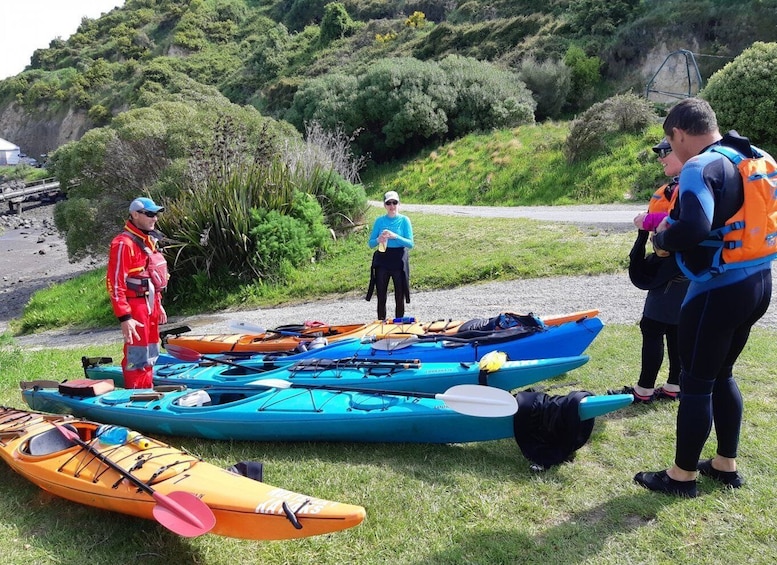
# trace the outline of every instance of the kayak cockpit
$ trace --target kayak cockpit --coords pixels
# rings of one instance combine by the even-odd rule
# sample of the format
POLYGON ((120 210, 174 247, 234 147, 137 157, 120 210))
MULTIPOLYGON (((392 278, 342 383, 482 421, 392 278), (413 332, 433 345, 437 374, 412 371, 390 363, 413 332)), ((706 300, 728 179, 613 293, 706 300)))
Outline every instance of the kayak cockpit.
MULTIPOLYGON (((74 441, 65 435, 57 426, 33 436, 22 445, 21 452, 31 456, 44 456, 67 450, 77 445, 74 441)), ((71 431, 77 433, 76 428, 69 424, 62 425, 71 431)))

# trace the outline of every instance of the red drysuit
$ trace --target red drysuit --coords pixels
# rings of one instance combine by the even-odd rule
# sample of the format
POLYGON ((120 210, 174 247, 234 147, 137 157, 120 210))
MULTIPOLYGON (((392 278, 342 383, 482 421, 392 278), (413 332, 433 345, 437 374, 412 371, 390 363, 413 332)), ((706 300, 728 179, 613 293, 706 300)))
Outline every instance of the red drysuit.
POLYGON ((166 266, 158 248, 157 238, 140 230, 131 222, 127 221, 124 227, 125 231, 116 236, 111 243, 108 261, 106 283, 114 313, 121 323, 131 318, 143 324, 136 328, 140 336, 139 340, 124 344, 124 356, 122 362, 125 388, 152 388, 153 366, 159 355, 159 327, 160 319, 164 311, 161 304, 161 291, 166 285, 167 280, 166 266), (149 263, 158 263, 153 257, 159 258, 164 266, 163 282, 154 284, 155 269, 149 269, 149 263))

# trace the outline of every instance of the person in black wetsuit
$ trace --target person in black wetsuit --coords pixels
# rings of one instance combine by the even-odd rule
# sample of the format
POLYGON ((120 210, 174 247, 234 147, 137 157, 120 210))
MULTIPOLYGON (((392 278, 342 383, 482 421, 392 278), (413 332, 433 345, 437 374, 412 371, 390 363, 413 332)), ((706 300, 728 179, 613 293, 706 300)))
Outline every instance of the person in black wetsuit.
MULTIPOLYGON (((679 382, 681 365, 677 343, 677 334, 680 308, 688 287, 688 279, 684 277, 677 266, 673 257, 645 256, 645 249, 649 234, 644 225, 640 221, 646 213, 637 216, 634 221, 639 228, 638 236, 630 254, 630 275, 635 285, 648 291, 639 325, 642 334, 641 369, 636 385, 608 390, 607 394, 632 394, 636 403, 649 403, 655 400, 675 400, 679 397, 680 387, 679 382), (649 265, 649 269, 655 271, 654 281, 634 281, 634 270, 641 265, 649 265), (668 359, 668 375, 666 384, 654 388, 664 359, 665 345, 668 359)), ((657 210, 671 210, 675 200, 679 173, 683 165, 672 152, 669 143, 664 139, 652 148, 666 173, 672 180, 656 191, 651 200, 647 213, 656 215, 657 210)))
MULTIPOLYGON (((728 487, 736 488, 745 483, 736 462, 743 411, 743 399, 732 373, 734 364, 747 343, 752 326, 768 310, 772 289, 770 260, 766 259, 759 265, 727 270, 705 282, 691 282, 681 309, 679 327, 679 347, 681 362, 681 392, 676 425, 676 448, 674 465, 663 471, 637 473, 633 480, 649 490, 683 496, 697 496, 697 473, 712 478, 728 487), (699 460, 714 423, 717 437, 716 455, 711 459, 699 460)), ((700 245, 709 235, 711 230, 722 226, 741 206, 744 200, 742 179, 736 166, 726 157, 709 149, 717 145, 728 146, 746 157, 756 156, 748 139, 733 131, 721 136, 714 111, 705 100, 690 97, 672 107, 662 126, 673 151, 684 164, 679 181, 678 213, 675 220, 661 222, 653 241, 654 248, 683 253, 682 261, 692 274, 700 273, 710 266, 714 249, 700 245)))

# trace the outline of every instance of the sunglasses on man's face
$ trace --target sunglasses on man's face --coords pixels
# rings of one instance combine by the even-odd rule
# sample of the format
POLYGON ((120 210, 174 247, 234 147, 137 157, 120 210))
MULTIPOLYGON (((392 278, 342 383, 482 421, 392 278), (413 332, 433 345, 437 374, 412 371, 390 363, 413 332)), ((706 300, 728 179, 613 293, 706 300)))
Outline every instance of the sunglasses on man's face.
POLYGON ((157 214, 158 213, 145 210, 141 210, 140 213, 150 218, 154 218, 157 217, 157 214))
POLYGON ((660 149, 658 150, 658 154, 659 158, 665 158, 672 152, 672 148, 663 148, 665 149, 660 149))
POLYGON ((392 200, 390 200, 385 202, 385 204, 388 206, 394 206, 398 204, 398 201, 392 200))

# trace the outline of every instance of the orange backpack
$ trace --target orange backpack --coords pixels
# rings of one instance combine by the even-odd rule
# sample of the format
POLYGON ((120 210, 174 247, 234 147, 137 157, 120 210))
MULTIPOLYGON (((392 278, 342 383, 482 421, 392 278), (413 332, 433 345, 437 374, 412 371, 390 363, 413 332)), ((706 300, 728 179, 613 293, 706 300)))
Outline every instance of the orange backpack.
POLYGON ((674 206, 679 191, 676 185, 676 179, 671 182, 663 185, 653 194, 649 203, 648 204, 648 213, 664 213, 668 215, 674 206), (666 196, 666 188, 674 183, 674 189, 669 197, 666 196))
POLYGON ((711 231, 709 238, 700 245, 717 248, 710 268, 699 274, 690 273, 683 263, 681 255, 678 253, 678 264, 688 278, 695 281, 706 281, 727 270, 762 264, 777 258, 777 163, 770 157, 753 148, 756 157, 745 157, 735 150, 724 146, 716 146, 710 149, 728 158, 737 168, 742 178, 744 199, 742 206, 722 227, 711 231))

